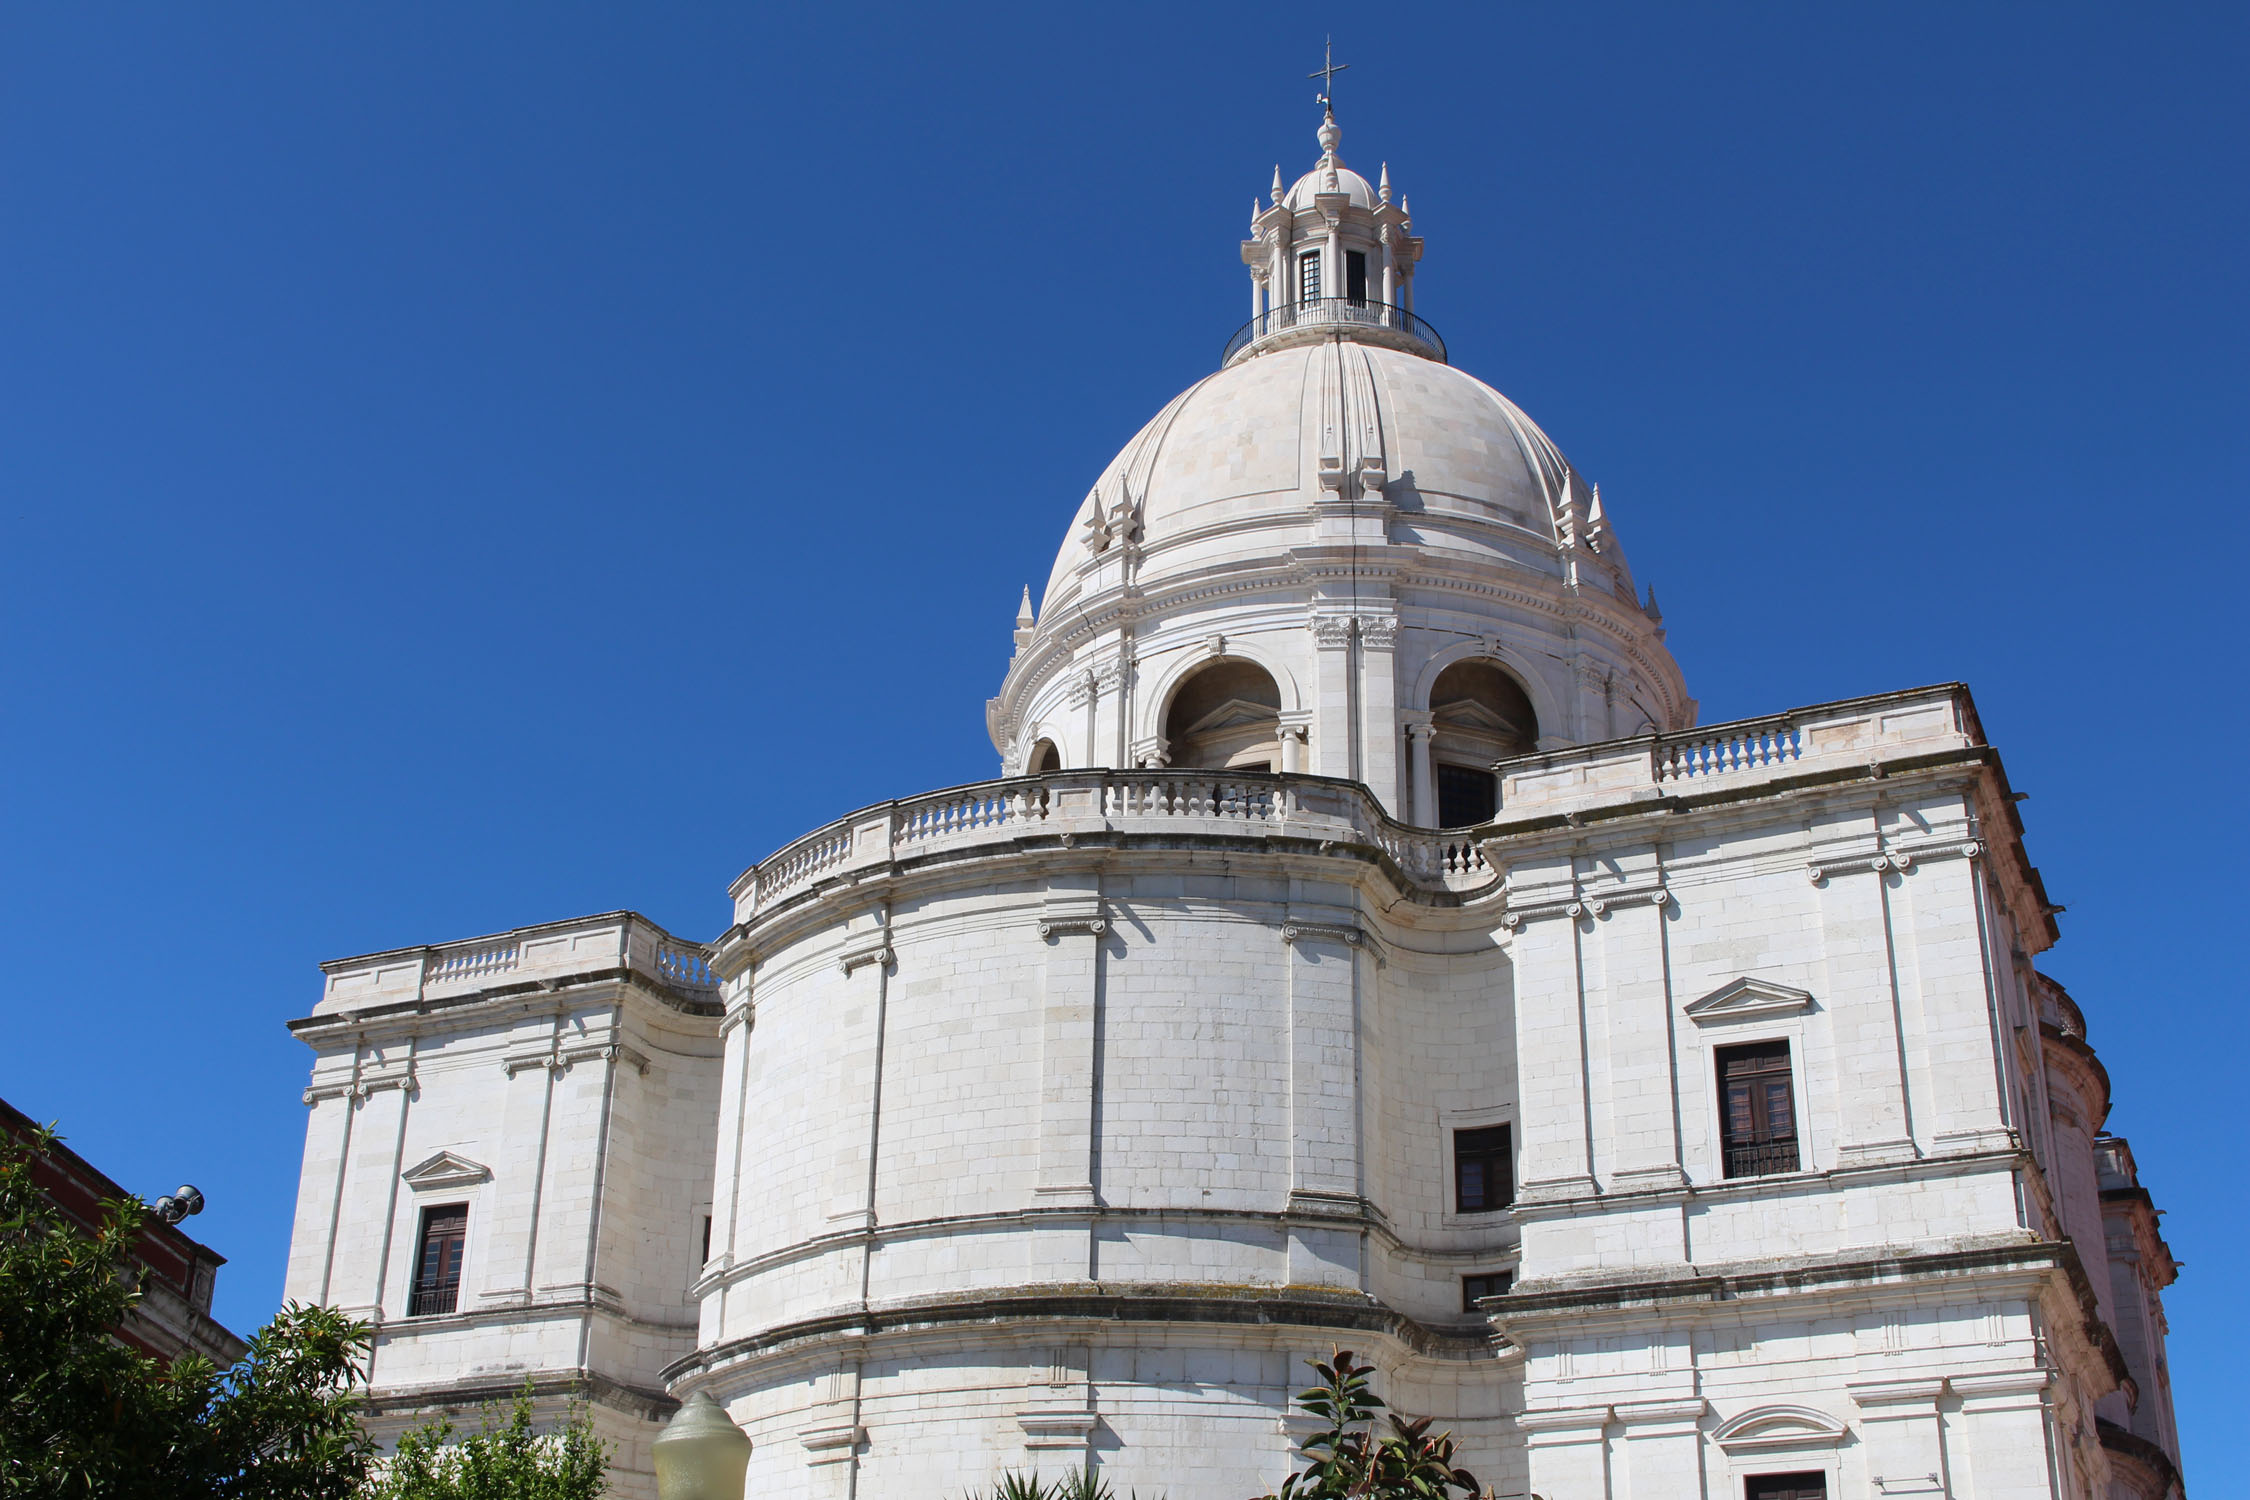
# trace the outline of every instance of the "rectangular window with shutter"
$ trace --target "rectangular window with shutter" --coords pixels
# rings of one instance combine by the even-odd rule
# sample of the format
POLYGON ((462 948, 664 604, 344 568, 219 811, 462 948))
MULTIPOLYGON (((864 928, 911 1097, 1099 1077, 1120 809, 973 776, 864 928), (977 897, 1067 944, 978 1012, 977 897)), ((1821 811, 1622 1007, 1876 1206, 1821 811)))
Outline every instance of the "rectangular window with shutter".
POLYGON ((1745 1500, 1827 1500, 1828 1492, 1825 1473, 1816 1471, 1754 1476, 1747 1478, 1745 1486, 1745 1500))
POLYGON ((1300 254, 1298 261, 1298 294, 1300 302, 1313 302, 1322 297, 1322 278, 1321 253, 1316 250, 1300 254))
POLYGON ((1793 1172, 1800 1169, 1799 1141, 1795 1117, 1789 1046, 1786 1040, 1720 1048, 1715 1055, 1720 1093, 1724 1176, 1738 1178, 1793 1172))
POLYGON ((1484 1128, 1457 1130, 1453 1133, 1456 1196, 1455 1211, 1461 1213, 1495 1212, 1512 1202, 1513 1190, 1510 1127, 1504 1124, 1484 1128))
POLYGON ((1367 256, 1361 251, 1347 251, 1345 257, 1346 282, 1345 295, 1354 304, 1364 304, 1367 298, 1368 273, 1367 256))
POLYGON ((409 1299, 408 1316, 453 1314, 458 1305, 466 1233, 467 1205, 451 1205, 424 1209, 414 1279, 409 1299))

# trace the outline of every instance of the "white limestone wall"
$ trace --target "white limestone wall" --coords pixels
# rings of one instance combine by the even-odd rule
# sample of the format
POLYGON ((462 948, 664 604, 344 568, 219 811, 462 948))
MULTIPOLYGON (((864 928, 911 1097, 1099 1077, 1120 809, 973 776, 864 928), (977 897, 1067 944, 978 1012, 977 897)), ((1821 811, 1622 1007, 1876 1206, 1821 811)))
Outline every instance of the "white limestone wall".
MULTIPOLYGON (((496 969, 394 1008, 360 998, 382 987, 352 981, 403 967, 380 958, 332 972, 329 988, 371 1008, 329 1003, 297 1028, 315 1048, 307 1142, 286 1296, 338 1305, 378 1325, 369 1382, 378 1435, 388 1440, 433 1410, 506 1397, 529 1379, 560 1408, 565 1390, 580 1389, 624 1444, 619 1494, 646 1480, 645 1446, 666 1403, 660 1371, 694 1346, 695 1310, 689 1295, 712 1174, 720 1071, 716 1020, 624 974, 642 966, 632 918, 598 932, 512 934, 515 956, 541 941, 577 955, 550 986, 509 982, 519 970, 496 969), (468 1232, 459 1302, 452 1314, 415 1316, 408 1311, 423 1210, 466 1203, 468 1232)), ((444 950, 423 950, 414 962, 426 975, 443 970, 444 950)))
POLYGON ((2062 1123, 2093 1117, 2087 1074, 2065 1080, 2019 1040, 2029 1017, 2017 944, 2026 890, 2020 869, 1995 865, 1991 789, 1972 768, 1866 775, 1821 768, 1848 741, 1877 761, 1913 750, 1880 743, 1894 725, 1909 739, 1949 733, 1946 715, 1900 703, 1764 743, 1746 731, 1718 763, 1590 753, 1513 773, 1493 857, 1507 874, 1523 1132, 1522 1281, 1497 1320, 1524 1349, 1527 1484, 1542 1494, 1738 1493, 1749 1474, 1821 1469, 1834 1493, 2043 1496, 2091 1493, 2109 1472, 2092 1424, 2119 1371, 2100 1334, 2108 1297, 2075 1281, 2043 1202, 2070 1221, 2092 1154, 2062 1123), (1779 1038, 1790 1046, 1801 1162, 1797 1174, 1727 1180, 1721 1149, 1717 1049, 1779 1038), (1688 783, 1646 791, 1651 765, 1743 766, 1776 789, 1688 783), (2060 1171, 2026 1173, 2028 1137, 2060 1171))
POLYGON ((1373 1241, 1370 1288, 1388 1304, 1432 1325, 1481 1325, 1478 1315, 1461 1310, 1463 1275, 1514 1270, 1518 1237, 1512 1213, 1455 1213, 1452 1144, 1454 1131, 1516 1122, 1514 1023, 1509 968, 1488 931, 1414 933, 1406 938, 1426 948, 1390 947, 1367 1023, 1370 1042, 1366 1055, 1372 1196, 1395 1234, 1373 1241))
POLYGON ((1344 1344, 1379 1360, 1403 1403, 1457 1429, 1467 1462, 1497 1476, 1521 1468, 1504 1421, 1509 1383, 1474 1316, 1461 1313, 1459 1275, 1505 1264, 1506 1215, 1449 1217, 1445 1121, 1498 1118, 1514 1098, 1505 967, 1488 933, 1412 929, 1371 915, 1362 859, 1179 848, 991 855, 779 916, 734 994, 748 1040, 728 1050, 727 1111, 750 1122, 719 1196, 733 1239, 706 1279, 702 1351, 674 1380, 713 1389, 759 1443, 751 1482, 762 1493, 841 1494, 846 1469, 860 1485, 981 1486, 1003 1468, 1061 1468, 1092 1455, 1119 1488, 1234 1499, 1273 1486, 1288 1470, 1296 1428, 1283 1420, 1308 1358, 1344 1344))
MULTIPOLYGON (((1948 790, 1853 806, 1839 799, 1813 821, 1717 818, 1646 841, 1629 837, 1513 858, 1508 872, 1519 922, 1513 944, 1525 1102, 1526 1195, 1574 1205, 1525 1226, 1526 1275, 1563 1276, 1623 1264, 1701 1263, 1923 1242, 1943 1225, 1951 1237, 2021 1231, 2009 1162, 1990 1158, 2013 1140, 1999 1080, 1993 971, 1979 932, 1975 830, 1962 794, 1948 790), (1790 1042, 1803 1168, 1858 1174, 1819 1185, 1820 1211, 1793 1217, 1787 1243, 1776 1245, 1763 1208, 1731 1210, 1720 1144, 1715 1052, 1726 1045, 1777 1039, 1790 1042), (1951 1156, 1984 1161, 1982 1182, 1967 1166, 1902 1175, 1877 1169, 1951 1156), (1723 999, 1727 987, 1746 978, 1779 988, 1723 999), (1690 1211, 1664 1194, 1690 1184, 1703 1190, 1690 1211), (1914 851, 1878 871, 1858 854, 1914 851), (1604 1205, 1583 1202, 1598 1183, 1604 1205), (1654 1194, 1643 1206, 1619 1194, 1654 1194)), ((1760 1203, 1787 1188, 1764 1182, 1746 1195, 1760 1203)))
MULTIPOLYGON (((1554 1399, 1525 1417, 1531 1486, 1544 1494, 1592 1497, 1707 1494, 1740 1496, 1750 1476, 1811 1470, 1826 1474, 1830 1495, 1912 1494, 1998 1500, 2052 1500, 2050 1410, 2068 1427, 2069 1401, 2043 1365, 2041 1304, 2019 1291, 1983 1302, 1926 1294, 1877 1309, 1863 1296, 1754 1298, 1687 1317, 1653 1312, 1636 1327, 1605 1320, 1534 1350, 1526 1372, 1534 1388, 1554 1399)), ((2100 1465, 2097 1455, 2084 1454, 2087 1473, 2100 1465)))

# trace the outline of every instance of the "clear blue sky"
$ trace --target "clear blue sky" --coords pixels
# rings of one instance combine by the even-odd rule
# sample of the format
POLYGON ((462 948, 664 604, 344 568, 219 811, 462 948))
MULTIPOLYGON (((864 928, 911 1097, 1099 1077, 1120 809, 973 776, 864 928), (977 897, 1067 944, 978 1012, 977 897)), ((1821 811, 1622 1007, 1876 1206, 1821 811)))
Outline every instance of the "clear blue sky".
POLYGON ((2240 1167, 2243 889, 2245 396, 2250 329, 2250 15, 2239 6, 1591 6, 1265 7, 306 6, 9 5, 0 22, 0 897, 11 955, 0 1091, 147 1196, 194 1179, 212 1206, 191 1228, 228 1256, 219 1310, 253 1327, 279 1298, 310 1056, 282 1028, 316 1000, 318 960, 629 905, 695 937, 724 926, 726 881, 787 838, 857 804, 992 773, 981 708, 1001 678, 1019 586, 1043 580, 1073 508, 1108 457, 1162 401, 1208 369, 1248 303, 1235 245, 1272 169, 1310 166, 1320 35, 1336 31, 1345 158, 1370 172, 1387 158, 1429 244, 1417 297, 1462 364, 1520 400, 1603 491, 1709 721, 1938 680, 1967 679, 2025 803, 2031 851, 2068 916, 2047 967, 2081 999, 2185 1274, 2169 1300, 2192 1487, 2250 1490, 2239 1354, 2250 1284, 2240 1167))

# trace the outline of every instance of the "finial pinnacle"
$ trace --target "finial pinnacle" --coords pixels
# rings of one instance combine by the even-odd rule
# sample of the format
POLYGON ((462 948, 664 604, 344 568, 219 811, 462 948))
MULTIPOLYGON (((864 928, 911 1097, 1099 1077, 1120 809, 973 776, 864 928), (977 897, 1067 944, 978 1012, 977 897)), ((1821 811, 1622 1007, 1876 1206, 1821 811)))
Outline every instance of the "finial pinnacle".
POLYGON ((1388 165, 1386 160, 1381 167, 1379 190, 1379 200, 1387 205, 1391 200, 1392 188, 1388 172, 1388 165))
POLYGON ((1273 170, 1271 192, 1272 204, 1277 207, 1281 204, 1284 192, 1284 186, 1280 166, 1276 164, 1273 170))

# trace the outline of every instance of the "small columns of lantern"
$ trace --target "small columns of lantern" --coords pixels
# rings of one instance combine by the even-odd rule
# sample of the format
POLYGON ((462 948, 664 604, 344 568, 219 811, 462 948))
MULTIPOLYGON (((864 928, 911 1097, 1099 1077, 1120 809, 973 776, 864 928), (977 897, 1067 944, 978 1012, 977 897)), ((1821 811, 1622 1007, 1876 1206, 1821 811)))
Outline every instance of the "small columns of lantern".
POLYGON ((1331 110, 1325 110, 1316 136, 1322 153, 1298 194, 1310 185, 1312 202, 1293 198, 1277 164, 1272 176, 1268 202, 1254 210, 1249 237, 1241 243, 1241 256, 1252 281, 1252 318, 1258 319, 1306 296, 1339 297, 1349 294, 1346 259, 1351 254, 1366 254, 1370 273, 1364 297, 1409 311, 1413 310, 1412 279, 1423 241, 1412 234, 1410 211, 1402 196, 1396 202, 1387 162, 1383 163, 1372 203, 1353 201, 1342 180, 1348 170, 1339 155, 1342 131, 1331 110), (1318 286, 1306 287, 1298 273, 1299 257, 1318 251, 1318 286))

